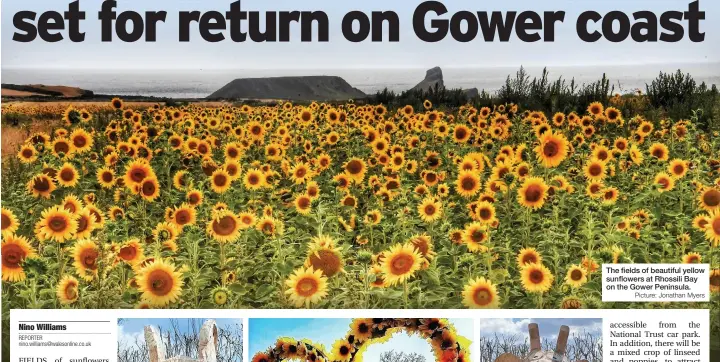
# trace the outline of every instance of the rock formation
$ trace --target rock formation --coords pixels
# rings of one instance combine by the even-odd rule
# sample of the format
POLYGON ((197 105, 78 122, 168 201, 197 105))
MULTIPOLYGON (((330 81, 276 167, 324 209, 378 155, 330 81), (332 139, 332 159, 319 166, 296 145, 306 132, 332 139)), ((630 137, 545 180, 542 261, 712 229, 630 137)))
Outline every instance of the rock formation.
MULTIPOLYGON (((418 84, 414 87, 409 90, 412 91, 416 91, 418 90, 427 91, 436 87, 441 88, 445 87, 444 80, 442 71, 440 67, 435 67, 426 71, 425 79, 418 84)), ((468 89, 464 89, 463 91, 468 98, 474 98, 479 96, 479 90, 476 88, 472 88, 468 89)))
POLYGON ((273 99, 299 101, 345 100, 366 97, 365 93, 353 87, 340 77, 332 76, 299 76, 293 77, 247 78, 234 80, 209 96, 208 99, 273 99))
POLYGON ((426 71, 426 75, 424 80, 411 89, 411 91, 420 90, 426 91, 430 89, 435 88, 436 85, 440 88, 444 87, 444 83, 442 71, 440 67, 435 67, 426 71))

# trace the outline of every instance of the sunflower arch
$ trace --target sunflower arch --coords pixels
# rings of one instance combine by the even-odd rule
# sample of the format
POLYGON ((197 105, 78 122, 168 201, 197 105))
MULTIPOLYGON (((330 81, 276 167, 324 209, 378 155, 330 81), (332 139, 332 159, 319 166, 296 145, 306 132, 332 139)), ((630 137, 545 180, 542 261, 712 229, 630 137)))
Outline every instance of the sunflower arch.
POLYGON ((386 342, 395 334, 403 331, 410 335, 416 335, 427 340, 430 344, 434 352, 436 361, 447 362, 466 362, 470 361, 469 350, 470 340, 457 335, 455 328, 446 319, 428 318, 405 318, 401 319, 385 318, 359 318, 352 321, 350 325, 350 330, 344 338, 338 340, 333 344, 331 353, 326 353, 323 346, 316 346, 310 341, 299 341, 289 338, 281 338, 265 352, 256 353, 251 362, 281 362, 287 360, 304 360, 310 362, 362 362, 362 357, 367 348, 373 344, 386 342))

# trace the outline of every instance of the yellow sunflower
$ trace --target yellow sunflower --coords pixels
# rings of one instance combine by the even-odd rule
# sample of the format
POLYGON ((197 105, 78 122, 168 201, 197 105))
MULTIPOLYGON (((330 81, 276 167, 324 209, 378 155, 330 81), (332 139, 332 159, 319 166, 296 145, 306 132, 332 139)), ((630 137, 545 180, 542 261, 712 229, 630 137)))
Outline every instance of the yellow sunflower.
POLYGON ((392 285, 405 282, 409 278, 419 269, 423 258, 412 244, 409 243, 405 244, 398 244, 383 253, 383 258, 380 265, 384 274, 384 279, 387 284, 392 285))
POLYGON ((432 197, 427 197, 418 205, 418 212, 422 220, 428 223, 431 223, 441 218, 443 209, 441 203, 432 197))
POLYGON ((56 176, 56 180, 59 185, 65 187, 73 187, 78 184, 79 179, 78 172, 74 166, 69 163, 64 163, 58 171, 56 176))
POLYGON ((266 186, 266 179, 265 175, 261 170, 255 169, 251 169, 247 171, 244 177, 244 184, 245 188, 252 191, 254 190, 258 190, 266 186))
POLYGON ((466 198, 469 198, 475 195, 480 190, 481 186, 481 181, 479 176, 475 172, 471 171, 462 171, 458 176, 456 183, 456 190, 458 194, 466 198))
POLYGON ((604 106, 599 102, 593 102, 588 106, 587 111, 589 113, 594 116, 598 116, 604 113, 604 106))
POLYGON ((280 222, 271 216, 265 215, 258 220, 255 225, 256 230, 257 230, 268 236, 275 236, 278 232, 278 225, 280 222))
POLYGON ((114 109, 118 110, 123 108, 123 101, 119 98, 116 97, 111 100, 111 105, 114 109))
POLYGON ((225 169, 219 168, 214 171, 210 177, 210 186, 213 191, 219 194, 225 193, 231 186, 232 178, 225 169))
POLYGON ((3 237, 0 253, 2 257, 2 280, 5 281, 14 283, 23 281, 26 277, 22 264, 28 258, 35 256, 35 251, 25 237, 11 234, 4 234, 3 237))
POLYGON ((304 306, 308 309, 311 304, 316 304, 327 295, 327 277, 323 276, 321 270, 315 270, 312 266, 307 268, 300 267, 284 282, 288 288, 285 292, 289 297, 291 303, 298 307, 304 306))
POLYGON ((648 153, 652 156, 661 161, 667 161, 669 157, 669 151, 667 146, 661 143, 653 143, 649 149, 648 153))
POLYGON ((584 169, 584 174, 587 179, 591 181, 598 181, 603 180, 606 176, 607 169, 606 162, 597 159, 593 159, 586 163, 584 169))
POLYGON ((351 180, 358 184, 362 183, 365 176, 367 167, 365 163, 362 159, 357 158, 353 158, 344 164, 345 173, 351 180))
POLYGON ((710 212, 707 223, 705 227, 705 234, 707 239, 712 243, 714 247, 720 246, 720 208, 710 212))
POLYGON ((309 196, 305 194, 301 194, 295 199, 293 203, 295 208, 297 212, 303 215, 309 215, 312 210, 312 200, 309 196))
POLYGON ((558 166, 568 155, 568 142, 566 137, 562 133, 549 131, 544 133, 539 139, 540 143, 535 149, 536 156, 543 166, 550 168, 558 166))
POLYGON ((311 245, 305 264, 306 267, 312 267, 316 270, 319 270, 328 278, 332 277, 339 273, 344 272, 344 268, 345 262, 342 256, 341 249, 334 247, 334 243, 331 238, 330 242, 320 243, 318 239, 329 239, 328 237, 319 236, 321 237, 316 237, 311 245))
POLYGON ((574 288, 579 288, 587 282, 587 272, 582 266, 578 265, 572 265, 568 270, 565 278, 565 282, 569 285, 574 288))
POLYGON ((656 184, 656 188, 660 193, 665 192, 673 190, 675 186, 675 180, 671 176, 664 172, 660 172, 655 176, 654 181, 655 186, 656 184))
POLYGON ((25 164, 29 164, 34 162, 37 158, 38 153, 36 149, 33 145, 29 144, 23 144, 17 154, 18 159, 25 164))
POLYGON ((82 208, 77 212, 75 214, 77 228, 74 235, 75 239, 82 240, 89 238, 96 227, 95 217, 91 213, 90 209, 86 208, 82 208))
POLYGON ((464 125, 456 125, 453 131, 453 140, 457 143, 465 143, 469 140, 472 135, 472 130, 466 126, 464 125))
POLYGON ((382 214, 379 210, 375 209, 369 211, 366 215, 364 220, 366 224, 373 225, 378 225, 382 219, 382 214))
POLYGON ((74 151, 78 153, 84 153, 89 151, 93 148, 94 141, 91 135, 81 128, 77 128, 71 133, 69 137, 71 142, 73 146, 74 151))
POLYGON ((603 205, 614 205, 617 200, 619 196, 619 191, 618 189, 614 187, 610 187, 603 190, 602 191, 602 201, 603 205))
POLYGON ((256 222, 256 215, 252 213, 248 212, 241 212, 238 216, 241 223, 240 228, 244 230, 244 229, 248 229, 254 226, 256 222))
POLYGON ((92 240, 83 240, 76 243, 73 249, 73 256, 74 260, 73 264, 76 269, 77 275, 87 281, 91 281, 98 275, 98 260, 100 253, 98 246, 92 240))
POLYGON ((463 232, 462 239, 469 251, 474 252, 482 252, 487 251, 487 247, 483 245, 488 241, 489 235, 487 225, 479 222, 473 222, 465 227, 463 232))
POLYGON ((548 291, 552 286, 554 278, 549 269, 542 264, 538 263, 533 264, 527 264, 521 268, 521 281, 524 289, 528 292, 535 293, 543 293, 548 291))
POLYGON ((0 224, 1 228, 1 232, 3 236, 15 233, 19 226, 18 220, 14 213, 10 210, 3 207, 1 209, 1 220, 0 224))
POLYGON ((196 189, 192 189, 186 193, 186 202, 194 207, 200 206, 203 202, 204 198, 202 191, 196 189))
POLYGON ((67 240, 73 238, 78 225, 75 216, 60 206, 55 206, 44 210, 41 215, 41 219, 36 223, 35 228, 36 236, 41 240, 46 240, 51 239, 59 243, 63 243, 67 240))
POLYGON ((538 177, 527 177, 524 181, 518 191, 518 202, 524 207, 535 210, 541 208, 544 204, 548 195, 548 187, 542 179, 538 177))
POLYGON ((113 170, 107 167, 104 167, 97 170, 96 177, 98 182, 102 188, 111 189, 115 184, 115 174, 113 170))
POLYGON ((136 265, 138 263, 144 259, 144 250, 138 239, 130 239, 123 244, 117 251, 117 257, 124 262, 132 266, 136 265))
POLYGON ((160 196, 160 190, 159 183, 156 177, 148 177, 143 180, 138 186, 139 191, 142 198, 147 201, 152 202, 160 196))
POLYGON ((720 293, 720 269, 712 269, 710 273, 710 292, 713 293, 720 293))
POLYGON ((60 137, 54 140, 50 146, 50 150, 51 149, 54 156, 59 158, 62 157, 66 157, 74 152, 74 149, 71 143, 67 139, 60 137))
POLYGON ((52 179, 52 178, 45 174, 39 174, 34 177, 28 182, 27 187, 28 193, 32 194, 34 197, 39 198, 41 197, 46 199, 50 199, 50 195, 56 188, 55 184, 52 179))
POLYGON ((144 179, 150 177, 155 177, 154 172, 147 160, 141 158, 133 161, 127 166, 125 174, 123 178, 126 186, 132 190, 135 186, 139 185, 144 179))
POLYGON ((486 279, 483 276, 475 279, 472 279, 466 284, 462 293, 463 297, 463 303, 466 307, 482 309, 487 308, 498 308, 500 302, 496 287, 491 281, 486 279))
POLYGON ((235 214, 228 210, 224 210, 216 213, 210 222, 209 221, 206 228, 208 234, 215 240, 222 243, 232 242, 237 240, 240 235, 241 222, 235 214))
POLYGON ((542 264, 542 257, 536 249, 532 248, 522 248, 518 254, 516 260, 518 268, 522 268, 527 265, 532 264, 542 264))
POLYGON ((175 266, 160 259, 156 259, 138 271, 137 278, 138 290, 142 293, 141 298, 152 306, 163 307, 175 302, 179 299, 183 287, 182 274, 176 270, 175 266))
POLYGON ((312 178, 312 173, 310 167, 307 163, 301 162, 293 166, 290 170, 290 179, 296 184, 302 184, 306 182, 312 178))
POLYGON ((196 212, 195 208, 190 205, 184 202, 181 206, 177 207, 173 210, 171 221, 175 224, 181 229, 187 225, 193 225, 196 220, 196 212))
POLYGON ((687 254, 682 257, 682 263, 685 264, 700 264, 702 261, 702 257, 700 254, 693 252, 687 254))
POLYGON ((682 160, 678 159, 674 159, 669 163, 668 168, 668 172, 675 178, 682 178, 687 174, 688 170, 688 165, 687 161, 682 160))
POLYGON ((335 362, 346 362, 350 361, 355 350, 354 344, 349 343, 346 339, 338 339, 334 344, 332 349, 331 360, 335 362))
POLYGON ((181 191, 185 189, 188 185, 188 175, 187 171, 182 170, 177 172, 176 172, 173 177, 173 187, 178 190, 181 191))
POLYGON ((642 152, 636 144, 632 144, 630 148, 629 154, 632 161, 635 165, 639 165, 643 163, 644 157, 642 152))
POLYGON ((152 230, 153 238, 156 242, 169 243, 175 242, 175 241, 181 232, 174 223, 167 222, 161 222, 152 230))
POLYGON ((716 188, 710 187, 704 187, 700 193, 698 197, 698 203, 701 208, 709 212, 720 209, 720 190, 716 188))
POLYGON ((356 318, 351 322, 350 326, 350 330, 355 339, 359 344, 369 339, 372 335, 373 323, 373 319, 363 318, 356 318))
POLYGON ((79 283, 77 279, 69 275, 65 275, 59 282, 56 288, 56 294, 60 303, 66 305, 71 304, 77 301, 79 297, 79 283))

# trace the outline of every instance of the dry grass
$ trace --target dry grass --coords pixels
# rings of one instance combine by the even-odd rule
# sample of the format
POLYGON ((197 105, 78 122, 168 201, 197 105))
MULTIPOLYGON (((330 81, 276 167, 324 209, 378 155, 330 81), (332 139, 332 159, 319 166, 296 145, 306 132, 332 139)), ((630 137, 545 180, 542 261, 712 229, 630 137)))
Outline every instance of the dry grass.
MULTIPOLYGON (((15 107, 30 107, 40 105, 47 107, 57 106, 62 108, 66 108, 70 105, 80 108, 90 106, 105 106, 109 104, 109 101, 88 101, 86 102, 74 100, 58 100, 60 101, 40 102, 23 101, 7 102, 3 102, 4 105, 12 105, 15 107)), ((126 102, 126 108, 146 108, 158 103, 156 102, 126 102)))
POLYGON ((37 93, 24 91, 15 90, 3 88, 2 87, 1 94, 4 97, 28 97, 41 96, 45 96, 45 95, 37 93))
POLYGON ((32 84, 31 87, 43 90, 57 92, 62 93, 64 97, 72 98, 81 96, 83 94, 83 90, 79 88, 75 87, 61 86, 50 86, 39 84, 32 84))
POLYGON ((0 140, 1 142, 1 154, 3 159, 9 155, 14 155, 22 144, 32 133, 42 131, 49 132, 55 126, 55 122, 51 121, 33 121, 32 124, 15 127, 4 125, 1 130, 0 140))

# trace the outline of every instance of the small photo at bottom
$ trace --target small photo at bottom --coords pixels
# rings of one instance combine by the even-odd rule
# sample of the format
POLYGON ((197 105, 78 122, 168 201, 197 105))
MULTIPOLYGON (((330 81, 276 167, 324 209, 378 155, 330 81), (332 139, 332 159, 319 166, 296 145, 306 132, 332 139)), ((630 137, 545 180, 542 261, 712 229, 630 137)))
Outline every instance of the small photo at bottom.
POLYGON ((435 361, 452 362, 471 362, 471 352, 474 348, 474 321, 470 319, 414 318, 356 318, 352 319, 330 318, 304 319, 249 319, 249 354, 254 362, 277 362, 295 360, 314 362, 431 362, 435 361))
POLYGON ((122 318, 118 320, 118 341, 117 362, 243 362, 243 319, 165 318, 161 319, 122 318))
POLYGON ((481 319, 479 340, 480 362, 603 362, 602 319, 582 318, 564 319, 548 318, 546 319, 481 319))

